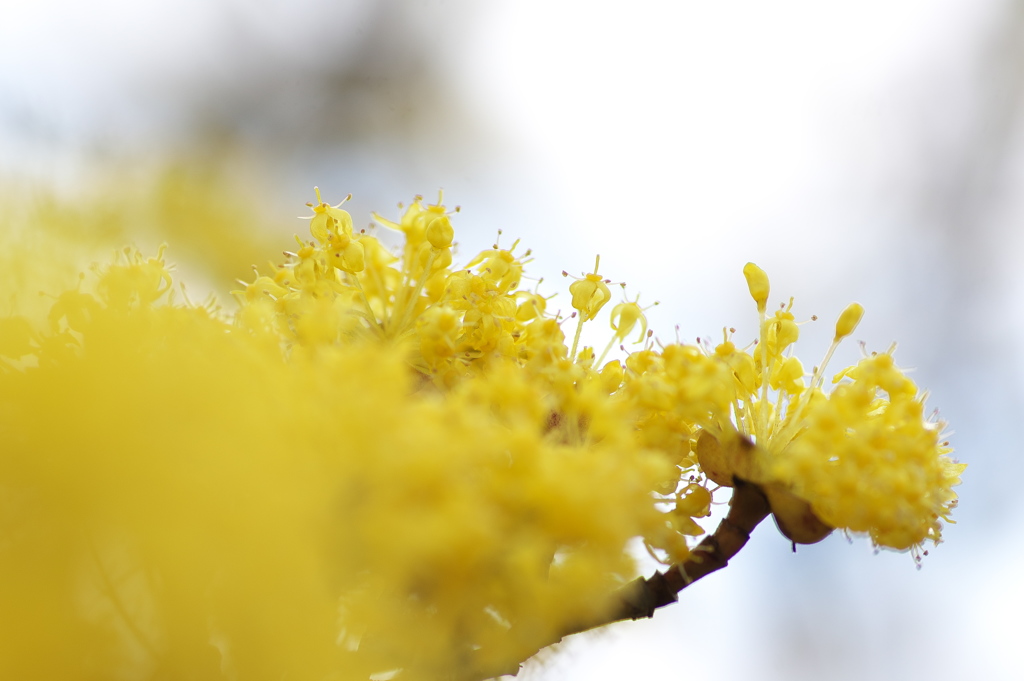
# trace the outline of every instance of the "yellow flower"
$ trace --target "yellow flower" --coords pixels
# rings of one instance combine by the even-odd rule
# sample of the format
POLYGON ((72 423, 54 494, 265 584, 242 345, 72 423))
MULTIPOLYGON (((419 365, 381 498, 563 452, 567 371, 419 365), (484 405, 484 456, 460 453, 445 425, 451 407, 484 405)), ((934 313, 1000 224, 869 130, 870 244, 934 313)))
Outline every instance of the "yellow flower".
POLYGON ((597 273, 599 266, 599 256, 597 257, 593 273, 585 274, 583 278, 576 281, 570 285, 569 290, 572 297, 572 307, 580 313, 580 321, 587 321, 595 318, 599 310, 610 300, 611 296, 605 279, 597 273))
POLYGON ((543 295, 522 285, 530 253, 495 246, 453 267, 454 213, 416 198, 397 222, 375 218, 405 237, 394 255, 372 233, 354 233, 349 213, 322 201, 318 189, 308 238, 234 290, 237 312, 176 299, 163 248, 150 258, 131 248, 53 298, 48 315, 0 318, 0 431, 4 435, 0 495, 0 585, 11 585, 0 620, 0 639, 20 641, 0 654, 3 678, 147 678, 166 672, 192 678, 235 676, 359 679, 398 669, 411 679, 458 675, 472 656, 486 656, 485 668, 505 669, 577 625, 607 616, 610 595, 636 572, 631 547, 638 538, 658 560, 686 561, 719 486, 742 478, 762 487, 784 532, 807 542, 836 527, 870 535, 877 544, 916 551, 924 540, 938 541, 964 466, 951 461, 940 423, 924 417, 924 397, 893 361, 891 348, 838 373, 832 392, 822 390, 825 366, 839 341, 853 332, 864 311, 854 303, 839 318, 832 348, 809 378, 792 350, 800 331, 790 303, 768 316, 769 277, 752 263, 743 269, 761 320, 757 345, 738 349, 727 331, 718 346, 657 343, 636 300, 612 307, 610 348, 638 328, 641 348, 614 362, 579 344, 583 324, 594 320, 612 297, 598 266, 568 287, 578 324, 571 345, 543 295))
POLYGON ((924 540, 940 541, 942 519, 948 519, 956 498, 952 490, 965 466, 949 459, 951 449, 941 434, 945 424, 924 418, 924 394, 892 361, 893 346, 887 352, 872 355, 835 375, 836 388, 827 394, 821 388, 826 367, 840 341, 852 334, 863 315, 863 307, 854 302, 845 309, 837 321, 833 343, 806 385, 802 363, 788 352, 800 333, 791 313, 793 301, 770 317, 765 314, 769 285, 767 274, 751 262, 743 269, 760 316, 760 339, 752 352, 738 351, 728 338, 713 353, 732 369, 734 398, 728 419, 710 410, 704 426, 719 443, 703 442, 704 464, 722 478, 734 473, 764 486, 782 530, 796 542, 820 541, 832 527, 869 535, 876 545, 918 552, 924 540), (731 432, 756 443, 756 448, 739 447, 731 432))
POLYGON ((310 219, 310 232, 317 241, 325 243, 333 236, 343 235, 352 236, 353 226, 351 215, 346 211, 339 209, 342 204, 351 199, 351 193, 334 207, 322 201, 319 188, 315 186, 314 190, 317 197, 317 202, 305 204, 313 209, 314 214, 310 219))
POLYGON ((924 417, 924 399, 914 384, 893 365, 891 351, 866 358, 844 374, 852 380, 841 384, 824 400, 817 400, 804 412, 803 431, 778 458, 773 468, 776 476, 790 484, 796 493, 810 502, 819 516, 830 525, 869 534, 876 544, 904 550, 918 546, 927 539, 937 543, 941 535, 940 517, 948 520, 957 495, 950 489, 960 482, 959 476, 966 466, 952 462, 947 455, 952 451, 941 435, 944 425, 924 417))
MULTIPOLYGON (((600 256, 596 256, 594 272, 585 274, 583 278, 575 280, 569 287, 569 291, 572 297, 571 304, 578 314, 578 320, 576 332, 570 353, 570 358, 575 358, 584 323, 595 318, 598 313, 611 298, 606 279, 598 274, 600 260, 600 256)), ((568 276, 567 272, 563 271, 563 276, 568 276)))
MULTIPOLYGON (((612 342, 616 339, 623 341, 639 323, 640 332, 635 343, 641 343, 647 337, 648 325, 644 312, 650 308, 640 308, 639 298, 635 301, 626 301, 615 306, 612 310, 610 317, 610 324, 614 332, 612 342)), ((652 305, 658 305, 657 301, 652 305)))

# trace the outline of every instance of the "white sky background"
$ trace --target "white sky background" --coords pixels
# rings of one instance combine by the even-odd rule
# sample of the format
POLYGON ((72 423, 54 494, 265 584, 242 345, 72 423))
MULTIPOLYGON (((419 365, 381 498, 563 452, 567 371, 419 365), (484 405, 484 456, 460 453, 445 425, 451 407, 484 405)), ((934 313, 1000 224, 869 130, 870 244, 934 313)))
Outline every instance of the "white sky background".
MULTIPOLYGON (((523 672, 525 679, 719 678, 796 679, 1018 679, 1024 513, 1015 484, 1023 472, 1014 427, 1021 419, 1021 285, 1024 160, 1018 123, 991 167, 970 153, 1000 117, 1020 115, 1003 81, 993 85, 993 62, 1024 78, 1024 65, 986 58, 1012 3, 937 0, 843 3, 796 1, 574 3, 570 2, 401 2, 407 27, 432 40, 453 94, 475 124, 472 140, 461 123, 434 120, 414 146, 400 149, 377 142, 265 161, 286 199, 286 228, 315 183, 336 199, 353 190, 356 216, 444 185, 448 201, 464 205, 456 224, 467 253, 490 244, 498 227, 537 252, 532 271, 547 278, 546 291, 564 290, 561 269, 580 275, 600 252, 602 273, 661 305, 649 314, 659 338, 710 336, 728 324, 752 338, 755 314, 740 271, 752 259, 770 274, 776 303, 795 295, 797 318, 823 317, 806 328, 797 352, 810 367, 830 341, 833 319, 851 299, 868 309, 856 337, 877 351, 900 339, 898 355, 956 431, 952 442, 968 463, 957 524, 917 572, 908 556, 871 553, 866 541, 833 537, 794 556, 769 522, 727 569, 699 584, 649 622, 619 625, 569 644, 563 655, 523 672), (359 192, 389 201, 384 206, 361 202, 359 192), (966 210, 953 200, 966 182, 966 210)), ((160 152, 183 132, 172 103, 178 90, 201 84, 215 93, 246 73, 222 6, 244 7, 269 57, 297 74, 315 68, 328 40, 332 59, 347 59, 346 33, 361 31, 366 5, 351 2, 322 22, 323 6, 314 0, 275 2, 0 0, 0 170, 75 183, 99 147, 160 152)))

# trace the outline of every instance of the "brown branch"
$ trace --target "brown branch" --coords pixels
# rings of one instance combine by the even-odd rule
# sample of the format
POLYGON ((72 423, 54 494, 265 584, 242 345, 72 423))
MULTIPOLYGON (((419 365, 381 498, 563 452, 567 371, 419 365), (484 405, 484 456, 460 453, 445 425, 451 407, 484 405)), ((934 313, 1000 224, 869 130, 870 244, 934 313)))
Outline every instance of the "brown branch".
POLYGON ((728 514, 720 523, 713 534, 706 537, 685 560, 647 578, 639 578, 618 590, 613 608, 600 618, 568 627, 556 639, 544 643, 524 656, 507 664, 486 669, 476 666, 463 678, 476 681, 502 675, 516 675, 523 661, 545 647, 558 643, 565 637, 619 621, 652 617, 657 609, 678 601, 679 592, 691 584, 726 566, 729 560, 743 548, 754 528, 771 512, 766 498, 759 486, 736 478, 728 514))
POLYGON ((680 591, 700 579, 726 566, 728 562, 747 542, 752 531, 770 512, 767 500, 757 485, 737 479, 727 516, 722 520, 714 533, 708 536, 694 549, 686 560, 671 567, 664 573, 658 572, 648 579, 640 578, 620 589, 620 604, 607 621, 598 623, 594 626, 629 619, 633 620, 652 617, 656 609, 675 602, 680 591))

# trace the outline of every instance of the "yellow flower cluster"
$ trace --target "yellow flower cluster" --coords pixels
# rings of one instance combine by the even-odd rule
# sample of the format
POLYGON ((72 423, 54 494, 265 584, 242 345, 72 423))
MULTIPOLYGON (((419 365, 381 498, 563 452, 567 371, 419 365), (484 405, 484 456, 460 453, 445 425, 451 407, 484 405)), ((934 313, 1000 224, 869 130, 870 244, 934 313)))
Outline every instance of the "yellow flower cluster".
POLYGON ((832 382, 838 385, 828 394, 821 389, 826 366, 842 339, 852 334, 863 314, 863 307, 853 302, 839 316, 832 345, 806 385, 803 366, 790 350, 800 335, 792 310, 793 300, 770 316, 766 313, 770 282, 765 272, 750 262, 744 269, 750 293, 757 305, 760 322, 759 342, 750 350, 739 351, 727 337, 714 350, 713 357, 730 367, 733 377, 729 410, 708 413, 697 449, 707 475, 725 485, 733 474, 763 486, 781 531, 796 543, 814 543, 836 528, 869 535, 876 545, 902 550, 911 548, 916 559, 924 540, 940 541, 942 519, 951 522, 950 513, 957 503, 953 489, 966 466, 950 459, 951 446, 943 438, 944 423, 924 417, 925 394, 893 363, 893 346, 837 373, 832 382))
MULTIPOLYGON (((600 264, 568 287, 578 320, 573 344, 567 352, 558 320, 545 315, 545 298, 520 288, 525 257, 496 247, 473 258, 464 270, 451 270, 453 231, 449 215, 441 203, 424 206, 418 198, 397 224, 376 216, 380 223, 404 232, 405 246, 397 272, 375 237, 354 234, 349 214, 318 199, 310 228, 316 241, 303 245, 292 267, 277 268, 274 284, 285 287, 271 294, 279 314, 278 329, 297 329, 305 315, 295 314, 288 301, 323 298, 330 289, 336 314, 349 314, 348 324, 323 314, 316 318, 327 326, 316 338, 334 343, 341 331, 412 343, 411 364, 438 386, 450 388, 471 376, 481 378, 500 363, 519 367, 548 394, 547 412, 556 416, 552 434, 577 445, 593 440, 594 409, 606 401, 634 424, 638 446, 660 452, 685 472, 693 466, 692 443, 702 436, 728 442, 737 434, 759 445, 753 450, 726 443, 735 460, 729 472, 765 486, 784 532, 795 541, 817 541, 835 527, 869 534, 877 544, 899 549, 918 547, 925 539, 940 540, 940 518, 948 520, 962 466, 948 459, 949 447, 940 441, 942 425, 923 419, 923 395, 891 362, 892 349, 840 372, 835 381, 848 378, 830 397, 820 390, 825 368, 840 340, 854 332, 864 309, 853 303, 839 316, 833 345, 806 385, 804 365, 791 352, 800 333, 790 303, 768 316, 769 279, 753 262, 743 270, 760 316, 760 338, 753 350, 739 350, 728 337, 711 352, 697 346, 673 345, 635 352, 625 360, 596 368, 592 349, 576 354, 583 323, 594 319, 611 298, 607 280, 598 274, 600 264), (811 531, 803 532, 780 510, 794 495, 813 508, 811 531)), ((613 309, 610 345, 625 338, 639 322, 643 341, 647 322, 638 303, 626 301, 613 309)), ((674 561, 685 555, 685 545, 662 538, 655 542, 674 561)), ((697 534, 691 515, 668 524, 697 534)), ((678 478, 667 478, 657 491, 674 494, 678 478)), ((254 302, 253 290, 265 277, 248 286, 245 299, 254 302)), ((728 475, 712 476, 713 481, 728 485, 728 475)))
MULTIPOLYGON (((824 363, 809 378, 791 352, 798 330, 789 306, 767 317, 768 279, 755 265, 744 269, 761 317, 760 342, 748 349, 677 344, 655 346, 638 300, 612 306, 610 343, 601 356, 579 344, 581 325, 596 319, 613 297, 598 265, 568 286, 577 327, 571 345, 543 296, 521 284, 530 253, 496 246, 453 268, 452 212, 417 198, 397 221, 374 218, 405 237, 396 256, 371 234, 355 230, 349 212, 321 201, 318 190, 307 240, 234 293, 240 309, 229 316, 213 303, 178 302, 163 251, 148 259, 131 248, 55 299, 43 324, 16 314, 0 320, 0 569, 0 637, 20 644, 0 648, 0 678, 359 678, 402 669, 400 678, 439 678, 519 661, 575 624, 597 618, 613 589, 634 575, 629 543, 640 537, 655 557, 669 563, 685 560, 718 488, 740 477, 763 487, 782 530, 797 541, 814 540, 836 528, 869 534, 877 544, 902 549, 939 539, 939 518, 948 519, 962 465, 950 462, 939 424, 923 418, 923 397, 883 352, 839 373, 835 391, 821 391, 824 363), (620 361, 603 362, 606 353, 638 329, 641 348, 620 361)), ((862 310, 852 305, 839 320, 835 342, 853 332, 862 310)))

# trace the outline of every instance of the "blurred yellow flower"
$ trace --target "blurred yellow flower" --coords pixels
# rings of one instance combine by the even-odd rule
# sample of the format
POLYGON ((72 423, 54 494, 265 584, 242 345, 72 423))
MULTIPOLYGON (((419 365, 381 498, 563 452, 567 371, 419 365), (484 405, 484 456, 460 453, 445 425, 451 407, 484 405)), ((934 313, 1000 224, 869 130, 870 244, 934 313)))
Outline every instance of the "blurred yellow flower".
MULTIPOLYGON (((727 337, 715 349, 677 344, 655 347, 636 301, 613 309, 610 347, 640 325, 642 347, 619 363, 578 346, 582 324, 595 318, 612 296, 598 266, 568 287, 579 320, 572 346, 539 293, 521 288, 529 253, 495 247, 452 267, 452 212, 416 198, 397 222, 375 218, 405 236, 400 255, 391 254, 372 233, 354 233, 350 213, 322 200, 318 189, 307 240, 233 292, 239 308, 234 314, 178 296, 163 247, 152 258, 129 248, 54 298, 43 318, 13 312, 0 321, 0 632, 1 678, 358 678, 401 669, 400 678, 436 678, 513 665, 580 624, 606 615, 615 590, 635 575, 630 542, 640 537, 654 556, 671 564, 687 559, 718 488, 740 477, 763 486, 775 511, 808 503, 822 524, 870 534, 877 544, 903 549, 939 539, 939 518, 948 519, 962 465, 951 462, 940 424, 923 418, 923 397, 884 352, 840 373, 832 393, 821 391, 823 366, 806 381, 802 363, 788 353, 799 333, 789 306, 767 317, 768 275, 750 264, 744 270, 761 317, 760 343, 738 350, 727 337)), ((863 311, 851 305, 837 324, 836 342, 852 332, 863 311)), ((22 249, 43 273, 48 261, 22 249)))

